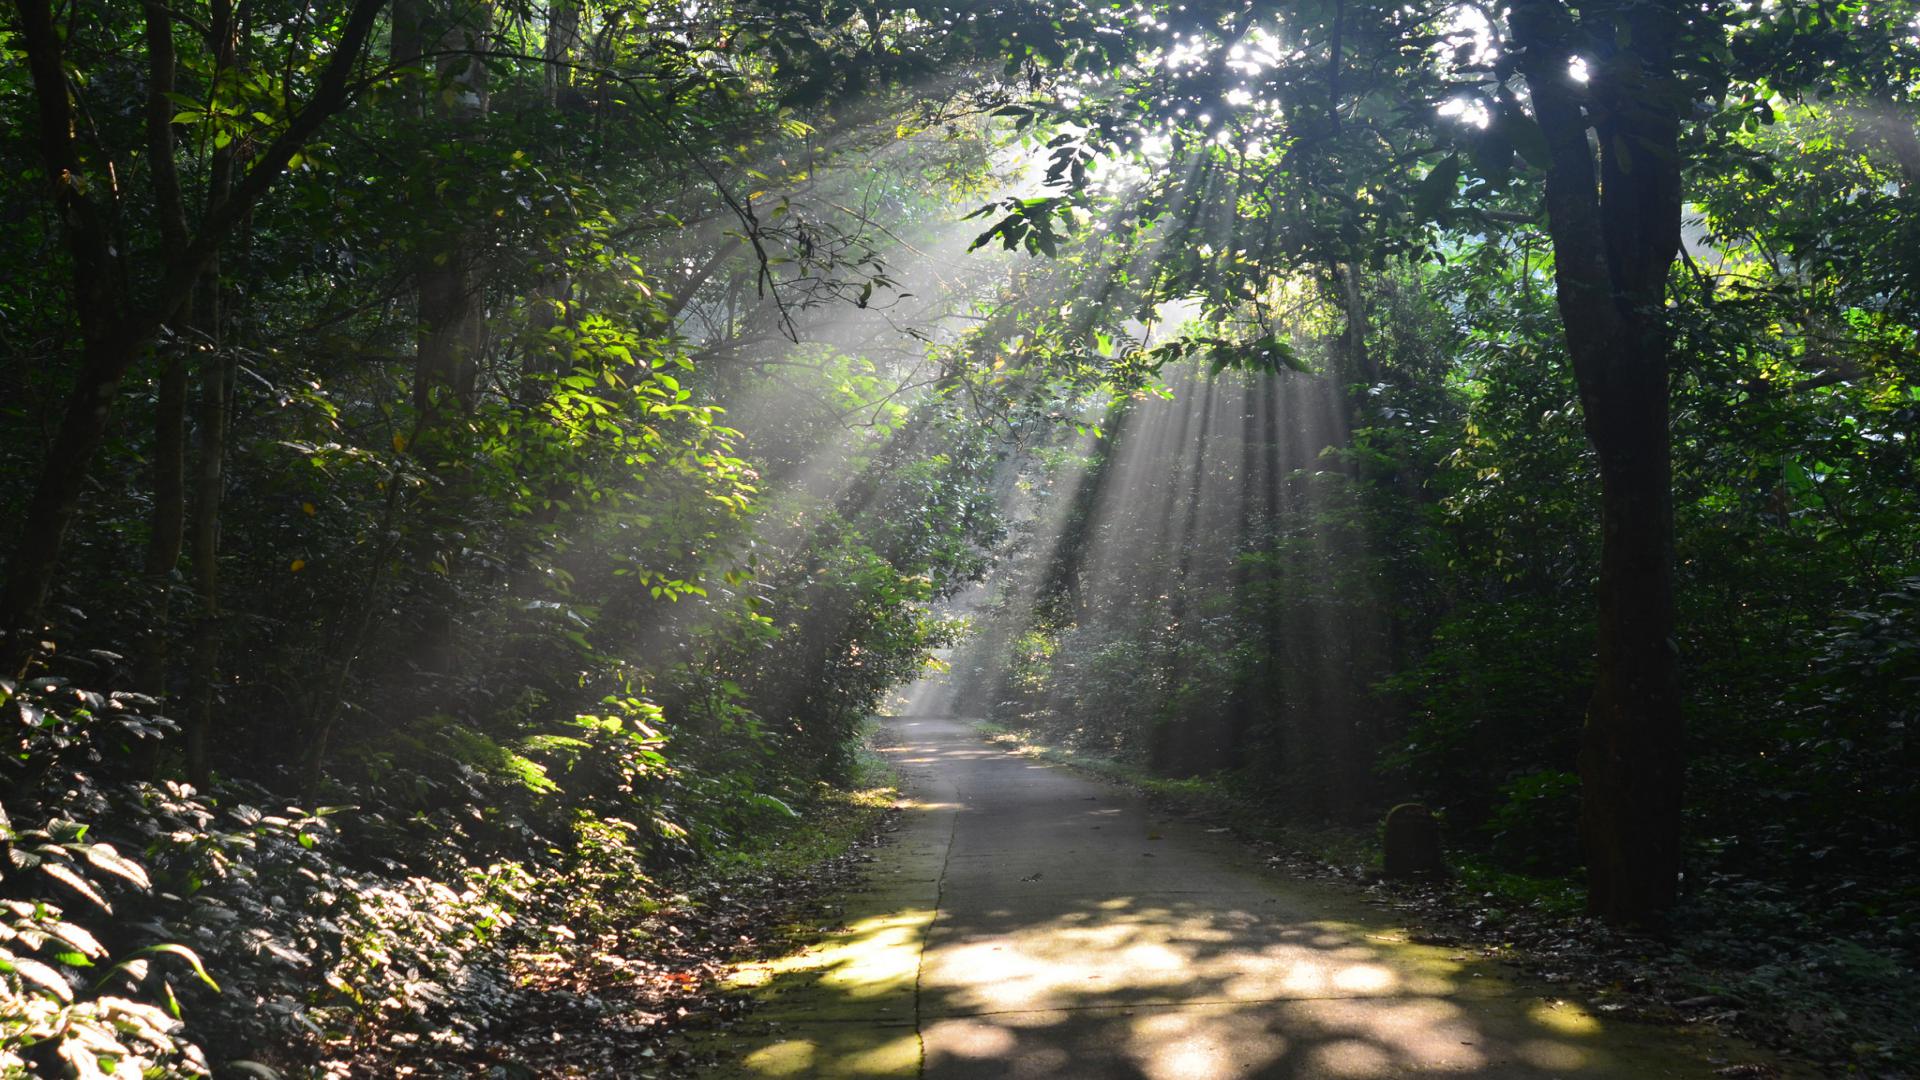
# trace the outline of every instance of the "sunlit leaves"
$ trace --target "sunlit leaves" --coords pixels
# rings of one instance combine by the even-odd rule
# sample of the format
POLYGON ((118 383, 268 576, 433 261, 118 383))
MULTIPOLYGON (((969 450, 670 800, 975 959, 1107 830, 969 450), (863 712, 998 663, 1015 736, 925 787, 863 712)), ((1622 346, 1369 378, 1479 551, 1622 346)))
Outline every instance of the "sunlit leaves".
POLYGON ((121 878, 141 889, 151 888, 151 883, 144 869, 137 863, 120 855, 109 843, 85 844, 83 853, 87 861, 97 868, 121 878))
POLYGON ((112 914, 112 906, 95 885, 80 875, 69 862, 54 860, 43 860, 38 863, 39 868, 50 877, 71 889, 107 913, 112 914))
POLYGON ((969 218, 1005 214, 971 242, 970 249, 984 247, 998 240, 1005 250, 1024 249, 1032 255, 1058 256, 1061 236, 1074 228, 1074 218, 1068 211, 1075 201, 1065 196, 1041 196, 1037 197, 1010 197, 999 203, 983 207, 969 214, 969 218))
POLYGON ((1306 372, 1312 370, 1289 343, 1275 334, 1266 334, 1244 341, 1204 334, 1180 337, 1146 352, 1147 359, 1156 367, 1196 358, 1205 361, 1215 375, 1228 369, 1276 374, 1284 371, 1306 372))

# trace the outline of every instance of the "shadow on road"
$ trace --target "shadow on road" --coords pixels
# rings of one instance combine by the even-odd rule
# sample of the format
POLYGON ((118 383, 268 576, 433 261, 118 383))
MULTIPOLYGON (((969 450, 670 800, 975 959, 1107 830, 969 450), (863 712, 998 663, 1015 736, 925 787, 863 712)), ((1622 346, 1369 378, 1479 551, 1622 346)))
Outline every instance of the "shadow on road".
POLYGON ((843 921, 805 951, 744 969, 740 981, 762 1000, 756 1034, 726 1036, 729 1065, 708 1075, 1150 1078, 1154 1080, 1211 1080, 1218 1077, 1389 1077, 1428 1074, 1483 1078, 1707 1077, 1754 1054, 1689 1032, 1601 1021, 1580 1006, 1518 985, 1491 965, 1451 950, 1418 945, 1343 890, 1266 874, 1229 840, 1193 825, 1162 821, 1130 794, 983 744, 967 723, 937 718, 895 718, 892 756, 906 777, 909 795, 897 840, 876 863, 864 889, 847 897, 843 921))

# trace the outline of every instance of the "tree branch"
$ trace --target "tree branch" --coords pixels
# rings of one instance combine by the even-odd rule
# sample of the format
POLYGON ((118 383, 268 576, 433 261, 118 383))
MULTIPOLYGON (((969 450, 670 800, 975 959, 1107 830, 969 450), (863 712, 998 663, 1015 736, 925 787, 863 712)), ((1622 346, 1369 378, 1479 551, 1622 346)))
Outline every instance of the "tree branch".
POLYGON ((83 328, 95 314, 109 313, 121 306, 115 282, 120 278, 108 268, 113 258, 110 229, 104 215, 90 197, 73 137, 74 116, 64 69, 64 52, 49 0, 16 0, 23 46, 33 87, 38 121, 37 141, 68 252, 74 263, 75 301, 83 328))
POLYGON ((210 205, 190 246, 171 262, 156 300, 135 328, 143 339, 185 301, 202 271, 231 231, 281 175, 292 158, 331 116, 343 109, 349 100, 350 78, 387 0, 355 0, 339 42, 323 71, 314 95, 265 149, 231 191, 210 205))

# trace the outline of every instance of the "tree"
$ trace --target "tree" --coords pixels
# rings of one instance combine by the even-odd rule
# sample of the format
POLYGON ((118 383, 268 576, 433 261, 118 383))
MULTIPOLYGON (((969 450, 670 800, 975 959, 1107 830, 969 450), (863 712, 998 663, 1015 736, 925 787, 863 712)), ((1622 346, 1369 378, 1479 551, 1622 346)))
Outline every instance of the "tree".
MULTIPOLYGON (((88 471, 104 439, 121 380, 161 330, 178 319, 205 272, 234 231, 321 127, 352 100, 354 77, 386 0, 353 0, 339 15, 339 35, 313 75, 306 101, 279 117, 266 116, 257 135, 263 145, 248 167, 223 191, 217 185, 184 245, 169 247, 137 274, 124 245, 115 243, 114 224, 119 196, 105 149, 84 142, 70 95, 66 55, 72 28, 60 26, 48 0, 17 0, 18 37, 27 60, 37 114, 37 140, 48 196, 57 208, 73 283, 69 294, 81 357, 54 442, 49 447, 0 590, 0 675, 20 677, 39 645, 41 624, 66 536, 77 512, 88 471), (152 281, 150 290, 134 290, 133 281, 152 281)), ((175 59, 169 44, 173 29, 165 8, 149 8, 148 78, 154 87, 173 84, 175 59)), ((177 211, 177 202, 162 180, 160 216, 166 221, 177 211)), ((293 71, 303 58, 290 54, 286 70, 293 71)), ((163 153, 171 147, 162 140, 153 149, 163 153)))
POLYGON ((1681 868, 1680 822, 1686 769, 1674 639, 1672 474, 1668 410, 1671 354, 1665 307, 1667 278, 1680 246, 1681 187, 1680 114, 1692 97, 1675 70, 1676 51, 1685 30, 1676 12, 1645 3, 1575 15, 1553 0, 1522 0, 1513 8, 1511 47, 1531 95, 1532 117, 1547 147, 1545 215, 1554 251, 1556 297, 1588 431, 1601 467, 1601 539, 1595 684, 1581 749, 1582 825, 1591 911, 1621 920, 1651 921, 1673 903, 1681 868), (1586 61, 1585 94, 1573 71, 1586 61))
POLYGON ((1075 42, 1019 46, 1051 54, 1055 85, 1071 89, 1008 110, 1022 128, 1046 119, 1049 193, 1019 201, 980 239, 1051 252, 1077 220, 1124 215, 1161 255, 1139 280, 1138 309, 1182 296, 1203 298, 1223 363, 1256 363, 1271 320, 1261 300, 1273 277, 1306 267, 1341 268, 1435 245, 1434 226, 1483 233, 1541 224, 1551 244, 1560 321, 1601 477, 1597 665, 1580 762, 1591 910, 1621 922, 1656 922, 1678 894, 1685 761, 1674 628, 1669 382, 1676 362, 1668 316, 1669 273, 1679 252, 1685 176, 1717 123, 1769 109, 1768 99, 1850 86, 1903 98, 1912 88, 1914 43, 1895 29, 1911 21, 1910 5, 1848 2, 1739 10, 1636 0, 1517 0, 1508 7, 1323 0, 1272 12, 1240 2, 1163 4, 1104 28, 1128 41, 1133 60, 1099 80, 1075 42), (1132 162, 1133 179, 1111 166, 1132 162))

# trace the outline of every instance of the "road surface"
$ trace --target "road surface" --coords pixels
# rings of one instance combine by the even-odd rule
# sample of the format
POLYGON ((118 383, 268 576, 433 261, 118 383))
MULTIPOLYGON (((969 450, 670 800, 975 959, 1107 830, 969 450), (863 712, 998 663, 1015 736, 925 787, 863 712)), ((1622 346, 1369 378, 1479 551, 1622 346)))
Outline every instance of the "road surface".
POLYGON ((1165 820, 1127 790, 988 742, 966 720, 892 718, 882 743, 904 777, 902 827, 821 941, 791 957, 747 967, 739 978, 764 1000, 742 1031, 719 1037, 724 1064, 708 1076, 1023 1078, 1198 1080, 1231 1077, 1322 1078, 1426 1076, 1584 1080, 1711 1076, 1754 1051, 1696 1034, 1606 1020, 1455 950, 1410 944, 1389 917, 1336 886, 1294 880, 1264 867, 1240 842, 1196 824, 1165 820))

